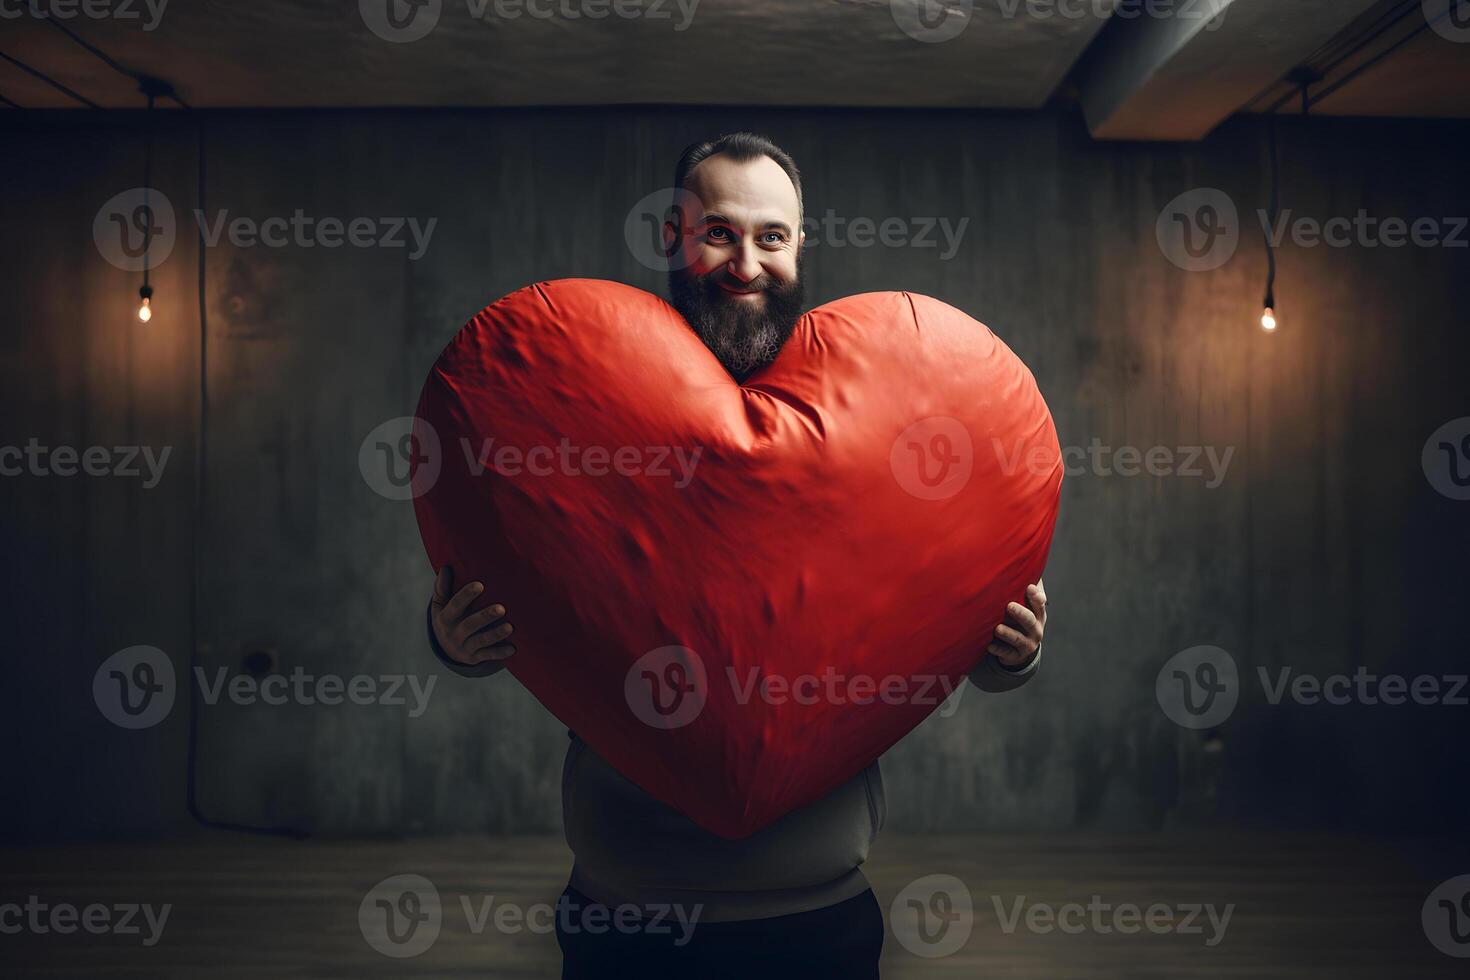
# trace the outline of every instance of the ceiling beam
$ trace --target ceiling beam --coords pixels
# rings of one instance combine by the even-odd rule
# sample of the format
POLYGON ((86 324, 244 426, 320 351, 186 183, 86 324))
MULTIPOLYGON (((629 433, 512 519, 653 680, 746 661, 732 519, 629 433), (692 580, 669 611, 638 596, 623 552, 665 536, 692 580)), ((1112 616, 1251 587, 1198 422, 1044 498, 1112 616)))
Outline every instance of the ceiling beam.
POLYGON ((1094 138, 1114 140, 1198 140, 1334 37, 1378 0, 1164 0, 1125 0, 1079 62, 1075 78, 1087 124, 1094 138))

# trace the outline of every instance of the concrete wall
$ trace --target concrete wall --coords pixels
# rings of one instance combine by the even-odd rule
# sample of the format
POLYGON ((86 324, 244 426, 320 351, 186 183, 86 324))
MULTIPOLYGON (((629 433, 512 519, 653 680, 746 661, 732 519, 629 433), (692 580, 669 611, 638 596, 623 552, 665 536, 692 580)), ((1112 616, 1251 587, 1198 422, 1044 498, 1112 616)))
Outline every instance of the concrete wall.
MULTIPOLYGON (((965 694, 952 718, 933 717, 885 758, 892 828, 941 830, 1249 825, 1447 830, 1465 809, 1466 762, 1452 747, 1465 707, 1271 705, 1255 671, 1464 673, 1461 613, 1469 505, 1435 492, 1420 466, 1421 447, 1441 423, 1470 413, 1464 378, 1469 250, 1452 248, 1282 247, 1279 333, 1256 326, 1266 262, 1253 210, 1266 204, 1263 124, 1238 118, 1200 145, 1094 145, 1073 113, 561 111, 225 114, 208 118, 208 215, 438 218, 427 252, 414 262, 403 248, 206 248, 210 409, 199 589, 200 667, 237 676, 251 652, 269 651, 284 672, 437 677, 428 712, 410 719, 405 707, 203 704, 196 685, 198 802, 212 819, 334 833, 555 830, 565 729, 509 677, 470 682, 437 670, 424 646, 422 613, 431 582, 409 505, 375 494, 358 469, 358 446, 377 424, 410 412, 428 364, 460 324, 490 300, 536 279, 590 275, 662 289, 623 242, 631 204, 662 186, 682 145, 725 128, 764 129, 802 165, 811 217, 969 220, 957 248, 838 245, 822 227, 808 263, 813 303, 863 290, 904 289, 936 295, 986 321, 1034 368, 1066 446, 1205 447, 1234 454, 1217 487, 1196 476, 1106 475, 1089 463, 1068 479, 1047 583, 1054 609, 1043 675, 1020 694, 965 694), (1211 732, 1181 729, 1159 709, 1154 680, 1171 655, 1202 643, 1229 650, 1244 679, 1238 708, 1211 732), (1246 222, 1237 254, 1214 272, 1185 272, 1164 257, 1154 227, 1166 203, 1200 186, 1225 190, 1246 222)), ((188 686, 161 725, 127 732, 104 719, 92 697, 93 672, 114 650, 149 643, 188 673, 198 354, 194 120, 173 114, 161 125, 154 181, 178 213, 179 242, 153 274, 157 314, 145 327, 132 318, 140 278, 104 262, 91 230, 103 201, 142 182, 142 134, 136 116, 0 117, 9 180, 3 184, 3 445, 173 447, 162 481, 146 490, 136 478, 22 474, 1 479, 10 625, 4 697, 16 764, 0 824, 26 838, 150 833, 184 828, 188 686)), ((1470 215, 1462 125, 1311 119, 1282 121, 1283 205, 1306 217, 1470 215)))

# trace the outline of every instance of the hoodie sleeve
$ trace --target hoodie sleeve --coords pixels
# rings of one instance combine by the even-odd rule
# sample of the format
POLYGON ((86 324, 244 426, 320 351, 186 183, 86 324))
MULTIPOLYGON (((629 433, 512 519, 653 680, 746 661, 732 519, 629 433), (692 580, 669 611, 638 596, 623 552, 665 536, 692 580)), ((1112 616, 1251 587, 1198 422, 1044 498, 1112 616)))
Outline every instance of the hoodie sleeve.
POLYGON ((1031 680, 1038 673, 1042 650, 1039 648, 1029 661, 1020 667, 1012 668, 1007 667, 994 656, 986 656, 969 675, 970 681, 982 690, 992 693, 1001 693, 1019 688, 1031 680))

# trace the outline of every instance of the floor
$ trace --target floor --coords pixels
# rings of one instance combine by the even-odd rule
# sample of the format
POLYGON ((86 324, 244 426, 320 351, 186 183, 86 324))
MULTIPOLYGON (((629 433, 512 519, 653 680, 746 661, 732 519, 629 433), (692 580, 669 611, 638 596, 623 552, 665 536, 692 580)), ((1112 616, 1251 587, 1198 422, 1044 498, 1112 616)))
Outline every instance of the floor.
MULTIPOLYGON (((1421 910, 1437 881, 1413 873, 1404 846, 1345 837, 1190 835, 1037 835, 1022 836, 883 836, 866 868, 889 922, 883 957, 884 978, 965 977, 1047 978, 1312 978, 1463 977, 1466 963, 1434 949, 1421 922, 1421 910)), ((546 909, 564 884, 571 858, 560 839, 545 837, 299 842, 210 834, 175 843, 0 850, 0 975, 7 977, 325 978, 366 977, 556 977, 560 960, 546 909), (384 941, 377 883, 396 875, 422 875, 439 895, 439 935, 414 932, 402 944, 384 941)), ((390 885, 394 899, 407 893, 400 880, 390 885)), ((415 878, 416 895, 431 896, 415 878)))

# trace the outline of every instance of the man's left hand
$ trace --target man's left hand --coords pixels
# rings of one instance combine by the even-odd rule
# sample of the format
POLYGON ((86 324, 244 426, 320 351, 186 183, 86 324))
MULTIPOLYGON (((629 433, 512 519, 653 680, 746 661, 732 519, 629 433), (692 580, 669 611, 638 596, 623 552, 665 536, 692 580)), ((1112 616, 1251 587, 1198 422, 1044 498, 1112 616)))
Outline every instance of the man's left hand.
POLYGON ((1008 604, 1006 622, 996 627, 994 640, 987 647, 988 653, 997 658, 1002 665, 1014 669, 1026 666, 1035 657, 1041 646, 1047 615, 1047 600, 1042 581, 1029 586, 1026 593, 1027 605, 1014 602, 1008 604))

